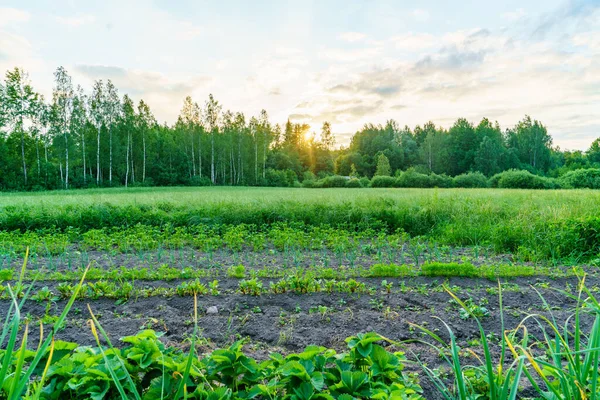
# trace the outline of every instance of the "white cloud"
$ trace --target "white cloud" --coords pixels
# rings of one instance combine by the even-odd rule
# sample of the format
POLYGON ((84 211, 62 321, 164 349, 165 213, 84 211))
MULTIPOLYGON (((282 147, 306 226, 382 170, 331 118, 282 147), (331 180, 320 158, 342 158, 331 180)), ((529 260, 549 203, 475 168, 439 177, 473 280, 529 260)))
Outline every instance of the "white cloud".
POLYGON ((376 56, 382 53, 383 48, 379 46, 370 46, 368 47, 350 49, 330 48, 323 48, 317 53, 318 57, 326 60, 343 63, 348 63, 361 61, 365 61, 369 62, 373 61, 376 56))
MULTIPOLYGON (((275 18, 267 30, 260 26, 260 20, 245 24, 244 18, 220 15, 203 10, 201 14, 171 12, 145 0, 107 0, 110 4, 105 9, 80 7, 81 14, 37 19, 38 8, 31 16, 25 11, 0 8, 0 70, 21 66, 29 72, 36 91, 52 87, 52 72, 57 65, 64 65, 73 75, 74 81, 90 91, 92 80, 112 78, 121 93, 146 100, 161 121, 174 122, 185 96, 190 95, 201 104, 211 92, 226 108, 243 111, 248 118, 265 108, 274 122, 284 122, 290 114, 299 120, 310 122, 316 131, 324 120, 332 121, 334 132, 354 132, 367 122, 382 123, 391 118, 412 126, 430 120, 448 127, 458 116, 476 121, 483 116, 498 120, 504 128, 511 126, 528 113, 547 125, 557 144, 569 148, 585 148, 600 131, 600 7, 578 7, 577 4, 593 4, 596 0, 569 0, 552 13, 541 8, 534 14, 520 9, 501 15, 464 14, 470 21, 455 30, 445 31, 447 25, 431 27, 434 16, 424 9, 402 10, 393 2, 377 2, 366 12, 358 5, 348 7, 366 15, 347 31, 330 32, 318 26, 310 8, 297 7, 303 12, 299 21, 295 12, 279 26, 275 18), (83 28, 73 35, 58 24, 83 28), (18 26, 36 17, 36 25, 18 26), (500 19, 504 19, 505 27, 493 29, 500 19), (120 13, 108 12, 118 4, 120 13)), ((348 11, 340 17, 356 17, 348 11)))
POLYGON ((335 131, 354 131, 366 122, 383 123, 390 118, 396 118, 400 124, 413 126, 431 120, 448 128, 458 117, 465 117, 475 122, 484 117, 498 120, 504 128, 514 125, 527 113, 547 125, 557 144, 564 148, 586 148, 599 132, 600 116, 597 112, 600 102, 600 34, 599 30, 572 35, 569 41, 558 42, 514 36, 504 31, 497 33, 478 28, 436 35, 408 33, 389 38, 379 50, 382 54, 397 50, 412 50, 425 54, 409 63, 405 57, 390 61, 386 68, 373 68, 348 74, 353 70, 346 67, 346 74, 337 72, 337 78, 332 74, 328 85, 324 83, 325 93, 316 101, 296 107, 298 117, 314 123, 327 120, 333 123, 335 131), (592 50, 592 54, 574 51, 568 47, 568 43, 592 50), (360 103, 343 105, 341 99, 360 99, 360 103))
POLYGON ((206 86, 212 80, 208 77, 199 75, 175 79, 158 72, 135 69, 126 69, 112 66, 92 65, 77 65, 72 72, 77 82, 88 81, 86 87, 91 87, 94 80, 101 79, 105 81, 109 79, 114 83, 121 95, 127 94, 136 100, 143 99, 150 105, 158 120, 172 122, 176 120, 181 105, 185 97, 206 86))
POLYGON ((416 21, 421 22, 425 22, 429 20, 430 19, 430 15, 428 11, 423 9, 414 9, 412 12, 412 16, 416 21))
POLYGON ((363 33, 355 32, 346 32, 339 35, 339 39, 349 42, 357 42, 365 39, 366 37, 367 36, 363 33))
POLYGON ((510 22, 516 21, 526 16, 527 15, 526 11, 522 8, 519 8, 515 10, 510 12, 503 13, 502 16, 504 19, 510 22))
POLYGON ((577 34, 572 37, 572 41, 574 45, 587 47, 592 50, 596 51, 600 51, 600 32, 586 32, 588 33, 577 34))
POLYGON ((419 51, 426 50, 439 44, 439 39, 432 34, 420 33, 414 33, 410 32, 405 34, 394 36, 390 40, 394 45, 397 49, 412 51, 419 51))
POLYGON ((30 20, 30 15, 28 12, 13 8, 0 8, 0 27, 12 24, 26 22, 30 20))
POLYGON ((79 15, 67 17, 60 16, 56 16, 55 19, 59 24, 65 25, 73 27, 78 27, 84 25, 90 24, 95 22, 96 20, 95 16, 87 14, 83 15, 79 15))

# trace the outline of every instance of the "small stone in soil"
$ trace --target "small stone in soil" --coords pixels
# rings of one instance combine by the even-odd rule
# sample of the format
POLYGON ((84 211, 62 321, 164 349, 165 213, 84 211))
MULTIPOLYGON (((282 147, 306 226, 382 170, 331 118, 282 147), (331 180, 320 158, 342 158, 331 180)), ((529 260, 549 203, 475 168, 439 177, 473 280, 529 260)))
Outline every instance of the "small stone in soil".
POLYGON ((206 311, 207 314, 218 314, 218 308, 215 306, 210 306, 212 307, 208 307, 206 311))

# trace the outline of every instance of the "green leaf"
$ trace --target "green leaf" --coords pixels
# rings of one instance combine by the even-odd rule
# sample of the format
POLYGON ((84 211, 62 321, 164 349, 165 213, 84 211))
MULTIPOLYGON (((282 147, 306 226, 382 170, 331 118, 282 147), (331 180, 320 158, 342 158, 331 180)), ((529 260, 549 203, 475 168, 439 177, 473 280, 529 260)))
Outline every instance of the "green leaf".
POLYGON ((281 371, 283 376, 295 376, 303 378, 308 378, 308 375, 303 365, 296 361, 289 361, 283 366, 281 371))
POLYGON ((324 385, 324 377, 322 373, 320 372, 314 372, 311 376, 311 382, 316 391, 320 391, 323 389, 324 385))
POLYGON ((314 391, 314 390, 311 384, 307 382, 303 382, 298 388, 293 388, 294 392, 298 398, 300 400, 309 400, 313 397, 314 391))
POLYGON ((359 391, 360 387, 367 382, 368 378, 367 374, 361 371, 344 371, 341 376, 341 380, 344 386, 351 392, 355 392, 359 391))

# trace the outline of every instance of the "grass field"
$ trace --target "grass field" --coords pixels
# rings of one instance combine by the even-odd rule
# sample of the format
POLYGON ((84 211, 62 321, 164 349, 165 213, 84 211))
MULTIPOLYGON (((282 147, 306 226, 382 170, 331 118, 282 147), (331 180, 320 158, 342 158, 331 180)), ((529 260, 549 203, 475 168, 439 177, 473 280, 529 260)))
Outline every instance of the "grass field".
POLYGON ((28 192, 0 193, 0 207, 17 206, 40 207, 85 206, 108 203, 118 206, 133 205, 154 205, 161 202, 167 202, 177 206, 198 207, 222 203, 233 203, 245 206, 268 205, 284 202, 300 202, 304 204, 320 204, 332 206, 348 203, 366 205, 370 202, 387 201, 396 206, 404 206, 427 205, 433 202, 447 203, 456 202, 478 205, 492 202, 491 206, 507 206, 512 208, 531 207, 558 210, 566 207, 575 213, 593 213, 600 205, 600 192, 589 190, 557 190, 553 191, 510 189, 428 189, 392 188, 350 189, 259 188, 247 187, 158 187, 160 188, 97 189, 43 192, 28 192))
POLYGON ((51 230, 84 232, 102 228, 122 228, 136 225, 159 226, 235 225, 248 224, 263 229, 277 223, 338 227, 359 231, 370 229, 392 233, 402 231, 413 237, 420 236, 444 244, 458 246, 491 246, 497 252, 520 252, 534 259, 570 259, 576 262, 596 257, 598 250, 598 241, 595 236, 600 234, 600 220, 597 216, 600 209, 600 193, 587 190, 553 191, 480 189, 315 189, 275 188, 147 188, 143 189, 86 190, 69 192, 1 194, 0 199, 0 229, 4 231, 38 232, 51 230))
POLYGON ((181 398, 214 399, 259 398, 503 399, 526 398, 585 399, 599 395, 600 307, 594 296, 600 289, 596 265, 600 240, 600 193, 592 191, 538 191, 483 189, 338 189, 220 188, 85 189, 71 192, 9 193, 0 194, 0 347, 0 398, 17 399, 27 390, 29 398, 181 398), (27 268, 21 272, 28 248, 27 268))

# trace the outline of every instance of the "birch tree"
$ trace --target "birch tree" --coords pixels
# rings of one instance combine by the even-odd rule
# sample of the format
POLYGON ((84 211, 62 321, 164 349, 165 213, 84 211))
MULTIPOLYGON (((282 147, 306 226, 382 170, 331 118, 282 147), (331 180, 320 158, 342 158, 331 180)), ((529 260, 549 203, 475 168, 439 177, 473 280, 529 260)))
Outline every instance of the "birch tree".
POLYGON ((87 164, 86 155, 86 144, 85 139, 86 125, 88 121, 87 99, 81 86, 77 86, 73 100, 73 110, 70 127, 70 131, 74 133, 78 133, 81 146, 81 152, 83 171, 83 178, 84 186, 87 182, 86 168, 87 164))
POLYGON ((101 177, 100 156, 101 130, 105 123, 105 112, 106 108, 105 103, 106 101, 103 83, 102 80, 97 80, 94 84, 89 107, 92 121, 97 131, 97 142, 96 165, 96 182, 99 186, 101 177))
POLYGON ((57 130, 62 133, 64 140, 65 173, 64 178, 64 188, 69 189, 69 133, 73 107, 73 89, 72 80, 65 68, 61 66, 55 71, 55 86, 53 92, 53 102, 57 113, 57 117, 55 121, 57 125, 57 130))
POLYGON ((132 183, 133 181, 133 152, 132 133, 135 128, 135 122, 136 118, 133 101, 129 97, 128 95, 124 95, 123 99, 122 110, 122 119, 123 127, 126 133, 127 138, 126 159, 126 164, 125 187, 129 186, 128 185, 130 174, 130 169, 132 172, 132 183))
POLYGON ((218 129, 218 123, 220 114, 222 107, 214 98, 211 93, 208 100, 205 105, 205 112, 204 114, 207 126, 210 133, 211 143, 211 181, 213 184, 216 183, 215 169, 215 134, 218 129))
POLYGON ((20 133, 20 147, 23 177, 25 186, 28 184, 28 178, 27 165, 25 153, 25 138, 26 132, 25 125, 35 114, 38 101, 38 95, 33 91, 27 75, 22 69, 16 68, 11 71, 7 71, 5 83, 6 85, 4 98, 5 106, 5 117, 12 129, 20 133))
POLYGON ((146 141, 146 137, 149 129, 155 125, 156 125, 156 121, 150 110, 149 106, 141 99, 138 105, 138 111, 137 120, 138 128, 141 133, 142 139, 142 150, 143 154, 142 165, 142 182, 145 182, 146 176, 146 162, 147 158, 146 141))
POLYGON ((113 164, 113 129, 119 117, 120 111, 120 101, 117 88, 114 85, 110 79, 106 83, 105 110, 105 121, 109 135, 109 185, 112 186, 113 164))

